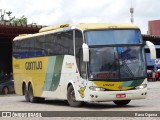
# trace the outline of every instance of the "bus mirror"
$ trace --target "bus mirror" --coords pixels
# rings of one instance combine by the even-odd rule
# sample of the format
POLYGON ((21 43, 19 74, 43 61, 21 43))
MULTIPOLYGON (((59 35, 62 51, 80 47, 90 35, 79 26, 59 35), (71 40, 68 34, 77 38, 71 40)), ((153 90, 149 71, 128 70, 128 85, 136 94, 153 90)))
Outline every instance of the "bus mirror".
POLYGON ((89 62, 89 48, 87 44, 83 43, 82 47, 83 51, 83 61, 85 62, 89 62))
POLYGON ((151 59, 156 59, 156 50, 155 46, 152 42, 148 41, 146 41, 146 45, 148 46, 150 51, 151 59))

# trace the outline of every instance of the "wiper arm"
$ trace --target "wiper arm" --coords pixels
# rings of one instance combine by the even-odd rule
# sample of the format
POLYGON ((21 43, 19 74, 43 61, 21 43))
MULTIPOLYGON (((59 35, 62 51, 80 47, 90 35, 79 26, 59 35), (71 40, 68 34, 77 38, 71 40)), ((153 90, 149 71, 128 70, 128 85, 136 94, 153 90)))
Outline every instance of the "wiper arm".
POLYGON ((125 61, 126 60, 122 60, 122 65, 124 65, 128 68, 126 69, 128 73, 129 71, 129 74, 133 77, 131 78, 135 79, 135 77, 133 73, 125 61))

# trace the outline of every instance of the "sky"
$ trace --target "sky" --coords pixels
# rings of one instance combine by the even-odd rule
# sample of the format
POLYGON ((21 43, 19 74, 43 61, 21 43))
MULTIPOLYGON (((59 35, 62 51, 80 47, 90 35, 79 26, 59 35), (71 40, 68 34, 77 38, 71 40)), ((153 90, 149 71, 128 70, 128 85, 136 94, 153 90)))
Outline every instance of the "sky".
POLYGON ((131 6, 134 7, 134 24, 140 27, 141 30, 143 34, 146 34, 148 29, 148 21, 160 19, 160 0, 0 0, 0 9, 13 12, 12 15, 18 18, 22 16, 23 15, 27 17, 28 19, 28 23, 36 23, 39 25, 47 25, 47 26, 60 24, 67 23, 76 23, 80 22, 87 23, 91 22, 92 23, 98 22, 113 23, 130 23, 130 12, 129 10, 131 6))

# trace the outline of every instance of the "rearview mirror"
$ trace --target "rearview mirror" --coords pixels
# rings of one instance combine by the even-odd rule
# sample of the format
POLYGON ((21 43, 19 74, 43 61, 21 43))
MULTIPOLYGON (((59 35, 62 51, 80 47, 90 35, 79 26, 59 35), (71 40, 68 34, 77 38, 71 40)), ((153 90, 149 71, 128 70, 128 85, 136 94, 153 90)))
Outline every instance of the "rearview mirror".
POLYGON ((87 44, 83 43, 82 47, 83 51, 83 61, 85 62, 89 62, 89 48, 87 44))
POLYGON ((155 46, 152 42, 148 41, 146 41, 146 45, 148 46, 150 51, 151 59, 156 59, 156 50, 155 46))

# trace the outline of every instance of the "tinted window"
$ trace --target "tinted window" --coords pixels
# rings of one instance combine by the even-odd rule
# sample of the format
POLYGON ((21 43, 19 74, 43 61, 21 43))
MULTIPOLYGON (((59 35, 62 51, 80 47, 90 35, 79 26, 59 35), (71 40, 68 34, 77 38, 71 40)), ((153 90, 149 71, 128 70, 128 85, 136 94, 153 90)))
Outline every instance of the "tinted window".
POLYGON ((50 56, 55 55, 72 55, 74 54, 73 45, 73 31, 70 31, 66 32, 59 33, 47 35, 45 37, 45 51, 48 53, 46 54, 50 56))
POLYGON ((46 56, 63 55, 72 55, 74 54, 73 45, 73 31, 68 31, 66 32, 56 33, 45 35, 35 37, 31 38, 26 38, 28 39, 14 41, 13 46, 13 52, 14 57, 19 58, 24 58, 39 57, 46 56))
POLYGON ((89 73, 90 78, 99 79, 103 78, 104 79, 121 79, 119 80, 128 79, 136 79, 142 77, 146 77, 146 69, 145 64, 146 64, 144 56, 144 51, 142 47, 140 46, 128 46, 126 47, 112 47, 90 48, 90 54, 89 71, 90 75, 89 73))
POLYGON ((104 74, 105 72, 106 77, 112 79, 118 78, 119 76, 119 65, 117 52, 116 47, 104 47, 100 48, 90 48, 90 56, 89 69, 89 73, 91 73, 91 75, 95 75, 94 77, 98 77, 96 75, 101 74, 99 73, 104 74))
POLYGON ((141 38, 141 34, 139 30, 100 30, 98 31, 88 31, 85 33, 86 37, 86 38, 88 45, 103 45, 118 44, 138 44, 142 42, 141 38))
POLYGON ((86 65, 83 61, 83 57, 81 56, 83 56, 82 49, 83 39, 82 32, 77 30, 75 30, 75 54, 76 58, 77 66, 80 72, 80 74, 82 78, 86 78, 86 65))

